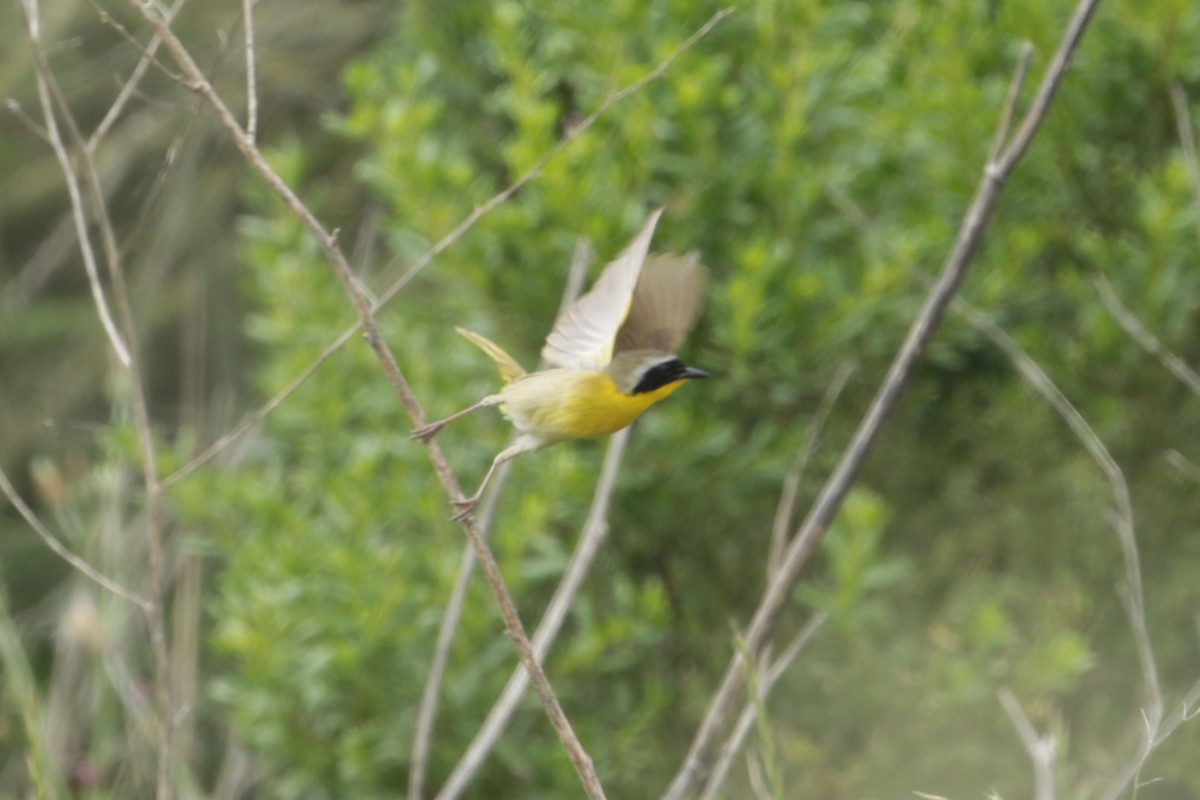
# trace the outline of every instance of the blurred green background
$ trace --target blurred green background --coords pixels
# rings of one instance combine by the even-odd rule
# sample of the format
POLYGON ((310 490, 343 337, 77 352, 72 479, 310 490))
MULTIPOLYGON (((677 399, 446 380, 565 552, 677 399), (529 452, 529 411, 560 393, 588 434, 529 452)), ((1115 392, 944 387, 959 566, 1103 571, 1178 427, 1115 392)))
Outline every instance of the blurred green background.
MULTIPOLYGON (((610 259, 656 205, 667 206, 654 249, 700 252, 713 272, 706 312, 680 355, 716 377, 682 390, 638 423, 618 482, 608 542, 545 666, 611 797, 657 797, 676 769, 763 585, 772 524, 785 478, 836 373, 854 367, 800 486, 801 515, 860 418, 951 245, 984 163, 1022 41, 1035 45, 1031 84, 1042 76, 1072 9, 1065 1, 762 2, 747 2, 656 79, 605 114, 513 198, 485 217, 379 313, 380 325, 431 419, 453 412, 496 388, 493 365, 452 332, 457 323, 483 332, 531 368, 555 313, 578 237, 610 259)), ((785 632, 824 609, 832 616, 766 704, 748 750, 783 797, 1030 796, 1033 770, 995 694, 1011 689, 1038 728, 1057 735, 1060 797, 1097 797, 1137 749, 1144 693, 1121 592, 1125 574, 1106 478, 1059 417, 980 330, 953 315, 940 332, 796 597, 785 632)), ((464 538, 377 360, 357 337, 236 446, 168 490, 172 680, 183 711, 175 788, 186 797, 385 798, 405 796, 414 719, 464 538)), ((1044 368, 1112 451, 1130 483, 1154 650, 1169 703, 1197 680, 1200 543, 1200 400, 1123 330, 1101 301, 1097 277, 1185 363, 1200 364, 1200 186, 1190 173, 1170 90, 1200 102, 1200 4, 1124 0, 1101 5, 1041 134, 1009 183, 964 292, 1044 368)), ((611 93, 643 77, 722 6, 711 2, 261 2, 255 6, 261 142, 270 160, 339 238, 367 290, 381 292, 463 217, 529 168, 611 93)), ((167 474, 296 377, 355 317, 317 246, 245 166, 201 101, 153 70, 96 154, 130 270, 155 430, 167 474)), ((0 133, 0 464, 50 527, 100 569, 134 587, 145 585, 143 491, 126 381, 98 331, 54 154, 10 106, 0 133)), ((145 714, 152 663, 140 615, 64 567, 6 503, 0 513, 0 796, 149 797, 155 742, 145 714)), ((528 625, 538 618, 580 533, 604 446, 572 442, 516 461, 491 541, 528 625)), ((431 789, 446 778, 516 663, 485 585, 475 579, 450 660, 430 762, 431 789)), ((138 56, 87 4, 46 2, 44 41, 83 131, 95 128, 138 56)), ((467 797, 579 797, 577 781, 537 703, 529 698, 467 797)), ((245 107, 240 3, 190 3, 175 26, 234 109, 245 107)), ((1200 798, 1200 723, 1178 730, 1148 762, 1139 798, 1200 798)), ((465 487, 475 486, 509 429, 489 411, 449 427, 440 438, 465 487)), ((0 8, 1 93, 38 119, 34 70, 18 6, 0 8)), ((739 761, 725 796, 753 796, 746 766, 739 761)), ((145 39, 140 24, 115 2, 108 10, 145 39)))

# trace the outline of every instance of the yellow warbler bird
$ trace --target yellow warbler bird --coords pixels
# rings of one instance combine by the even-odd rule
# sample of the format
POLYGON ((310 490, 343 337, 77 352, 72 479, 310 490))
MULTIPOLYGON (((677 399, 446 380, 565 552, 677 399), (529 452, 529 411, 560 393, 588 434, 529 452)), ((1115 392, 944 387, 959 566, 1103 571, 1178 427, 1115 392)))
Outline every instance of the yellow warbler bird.
POLYGON ((513 444, 496 455, 476 494, 457 504, 456 521, 469 516, 499 464, 566 439, 601 438, 628 426, 646 409, 675 391, 683 381, 709 377, 706 372, 687 366, 673 354, 694 323, 700 306, 706 273, 695 254, 647 256, 651 238, 663 209, 655 211, 627 248, 605 268, 593 287, 558 318, 541 353, 550 368, 528 374, 510 355, 486 338, 458 327, 457 331, 485 352, 497 365, 505 387, 462 411, 413 431, 413 437, 427 442, 448 423, 481 408, 498 405, 519 432, 513 444))

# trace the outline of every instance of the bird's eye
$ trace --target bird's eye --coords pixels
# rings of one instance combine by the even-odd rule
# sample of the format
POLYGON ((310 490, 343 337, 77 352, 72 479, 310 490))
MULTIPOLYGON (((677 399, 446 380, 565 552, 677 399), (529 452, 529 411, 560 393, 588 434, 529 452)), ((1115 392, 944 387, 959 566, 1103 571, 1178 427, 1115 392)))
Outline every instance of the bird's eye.
POLYGON ((678 359, 671 359, 652 366, 645 371, 632 393, 637 394, 653 391, 675 381, 681 380, 686 370, 686 366, 678 359))

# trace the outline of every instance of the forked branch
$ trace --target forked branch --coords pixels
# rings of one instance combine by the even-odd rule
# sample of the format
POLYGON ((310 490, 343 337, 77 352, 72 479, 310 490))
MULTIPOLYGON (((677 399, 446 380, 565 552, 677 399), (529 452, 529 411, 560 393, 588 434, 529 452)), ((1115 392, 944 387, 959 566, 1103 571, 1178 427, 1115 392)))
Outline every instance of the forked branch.
MULTIPOLYGON (((867 413, 807 517, 786 550, 782 562, 765 591, 744 638, 745 657, 756 660, 767 645, 799 579, 801 570, 829 527, 879 436, 883 423, 895 407, 925 349, 941 323, 976 254, 1006 181, 1038 132, 1064 76, 1068 64, 1100 0, 1080 0, 1030 108, 1010 142, 1003 139, 1013 112, 1006 108, 997 134, 998 144, 993 148, 972 202, 961 225, 954 247, 890 368, 867 413)), ((730 663, 681 768, 663 796, 671 800, 693 797, 710 774, 721 739, 745 686, 743 656, 737 652, 730 663)), ((1008 107, 1015 106, 1020 86, 1009 93, 1008 107)))

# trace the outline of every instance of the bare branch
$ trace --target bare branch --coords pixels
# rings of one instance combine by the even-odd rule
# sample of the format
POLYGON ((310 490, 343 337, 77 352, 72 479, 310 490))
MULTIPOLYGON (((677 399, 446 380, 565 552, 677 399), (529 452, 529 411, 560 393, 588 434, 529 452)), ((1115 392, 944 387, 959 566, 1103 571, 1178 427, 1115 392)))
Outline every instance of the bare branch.
MULTIPOLYGON (((196 87, 181 75, 163 64, 155 55, 160 42, 158 35, 152 38, 150 46, 143 46, 121 23, 116 20, 95 0, 86 0, 97 14, 102 23, 110 27, 128 43, 142 55, 142 61, 152 65, 167 77, 190 91, 194 91, 196 87)), ((177 11, 176 7, 163 15, 162 19, 167 26, 172 22, 177 11)))
POLYGON ((1041 84, 1032 104, 1014 138, 997 163, 999 172, 1008 174, 1016 163, 1022 158, 1035 137, 1064 78, 1070 60, 1099 4, 1099 0, 1082 0, 1077 5, 1057 50, 1046 72, 1046 76, 1041 84))
MULTIPOLYGON (((144 48, 142 56, 109 109, 88 140, 87 144, 88 150, 94 153, 99 143, 115 123, 131 97, 133 96, 143 76, 155 58, 156 53, 162 42, 158 37, 153 37, 148 45, 144 48)), ((187 0, 177 0, 166 12, 164 19, 169 26, 187 0)), ((94 2, 92 8, 99 8, 94 2)), ((100 9, 102 16, 104 12, 100 9)))
POLYGON ((164 478, 162 483, 165 488, 171 486, 187 477, 240 438, 280 405, 289 397, 331 356, 336 352, 357 333, 358 327, 346 331, 334 342, 323 350, 321 355, 267 402, 240 422, 236 427, 220 437, 198 455, 174 472, 164 478))
MULTIPOLYGON (((130 379, 130 395, 146 494, 148 568, 151 608, 146 612, 154 663, 154 692, 158 731, 157 798, 167 800, 175 794, 171 778, 173 754, 174 724, 168 650, 164 613, 166 602, 166 571, 162 530, 162 488, 158 476, 157 457, 140 361, 135 348, 130 348, 123 363, 130 379)), ((47 129, 67 183, 79 225, 84 216, 74 170, 70 163, 56 121, 53 105, 57 105, 67 129, 78 151, 89 199, 103 246, 125 341, 136 342, 136 327, 120 251, 107 209, 101 182, 90 150, 57 83, 40 42, 37 0, 22 0, 28 22, 30 41, 37 65, 39 92, 47 119, 47 129)), ((80 231, 81 249, 91 250, 86 229, 85 225, 80 231)))
MULTIPOLYGON (((533 645, 539 658, 544 658, 561 627, 580 587, 608 534, 606 519, 622 457, 631 429, 624 429, 611 438, 591 508, 576 550, 534 634, 533 645)), ((461 796, 504 731, 528 685, 528 677, 518 669, 513 674, 480 729, 437 796, 437 800, 450 800, 461 796)))
POLYGON ((243 10, 245 49, 245 65, 247 92, 247 116, 246 133, 251 142, 256 141, 258 110, 254 42, 254 30, 252 9, 254 0, 243 0, 243 10))
POLYGON ((1171 715, 1164 719, 1160 727, 1159 735, 1153 744, 1157 747, 1182 724, 1195 718, 1200 715, 1200 681, 1196 681, 1179 703, 1176 709, 1171 715))
POLYGON ((82 558, 75 554, 48 529, 19 495, 4 472, 0 468, 0 490, 8 499, 30 526, 53 552, 75 569, 108 591, 132 603, 148 613, 153 607, 151 601, 103 574, 82 558))
POLYGON ((997 162, 1007 141, 1021 91, 1025 81, 1034 50, 1032 43, 1025 41, 1022 46, 1018 64, 1010 82, 1000 123, 996 131, 992 148, 989 155, 989 162, 993 163, 997 162))
MULTIPOLYGON (((478 207, 447 233, 380 295, 372 310, 377 310, 389 302, 439 255, 457 242, 482 218, 504 202, 537 176, 555 158, 619 102, 665 74, 674 62, 732 12, 732 7, 718 12, 693 34, 670 53, 647 75, 608 96, 588 117, 564 133, 564 138, 511 184, 478 207)), ((346 330, 332 343, 293 381, 261 407, 174 473, 164 478, 164 485, 170 485, 183 479, 242 436, 295 392, 317 368, 362 330, 361 319, 346 330)), ((397 262, 397 258, 383 270, 390 271, 397 262)))
MULTIPOLYGON (((806 562, 825 533, 875 443, 884 422, 896 404, 915 367, 940 324, 979 247, 1005 182, 1040 128, 1075 48, 1099 0, 1081 0, 1031 107, 1024 118, 1015 139, 999 162, 988 162, 974 198, 959 231, 955 245, 860 426, 805 521, 787 549, 777 571, 764 594, 745 635, 746 651, 754 658, 765 648, 806 562)), ((745 683, 740 653, 734 655, 682 766, 664 795, 667 800, 681 800, 694 795, 709 773, 721 736, 745 683)))
POLYGON ((37 82, 47 138, 53 149, 67 185, 78 242, 94 303, 103 329, 120 363, 128 368, 132 360, 129 348, 117 328, 102 286, 90 238, 82 193, 68 154, 59 131, 49 83, 49 68, 40 39, 39 7, 36 0, 21 0, 27 22, 28 36, 37 66, 37 82))
MULTIPOLYGON (((434 654, 418 714, 409 771, 409 800, 418 800, 424 796, 424 783, 441 685, 448 661, 450 649, 456 634, 469 583, 475 564, 472 550, 469 546, 464 549, 459 568, 442 621, 434 654)), ((585 239, 580 239, 573 255, 559 311, 560 316, 579 295, 592 255, 590 246, 585 239)), ((510 460, 501 465, 481 506, 479 517, 479 528, 485 537, 490 533, 496 509, 514 462, 510 460)))
POLYGON ((787 539, 787 534, 791 527, 797 495, 808 463, 818 443, 827 418, 854 369, 850 364, 843 364, 837 371, 823 398, 822 402, 806 430, 805 435, 792 467, 785 478, 773 523, 767 562, 767 579, 769 580, 781 558, 787 539))
MULTIPOLYGON (((214 112, 218 120, 252 167, 309 231, 328 260, 361 322, 367 342, 381 363, 402 404, 416 425, 424 425, 426 421, 422 408, 380 332, 373 315, 373 310, 362 293, 333 233, 327 231, 286 182, 273 170, 204 75, 186 48, 157 12, 137 0, 125 0, 160 37, 176 62, 214 112)), ((591 761, 570 724, 537 659, 495 559, 474 521, 468 518, 463 521, 464 530, 483 568, 490 589, 499 607, 508 636, 513 642, 521 661, 529 672, 547 715, 571 761, 587 795, 594 800, 605 796, 591 761)), ((452 501, 464 500, 463 493, 436 440, 430 440, 425 446, 440 482, 452 501)))
POLYGON ((1193 481, 1200 482, 1200 466, 1191 461, 1184 456, 1177 450, 1172 450, 1167 453, 1167 462, 1193 481))
POLYGON ((776 683, 790 667, 811 638, 828 619, 827 612, 820 612, 811 618, 789 644, 781 655, 766 668, 757 680, 759 699, 747 701, 728 739, 725 743, 702 795, 702 800, 715 800, 723 785, 734 759, 740 751, 758 712, 776 683))
POLYGON ((1053 777, 1056 743, 1054 735, 1040 736, 1024 713, 1014 695, 1005 688, 998 693, 999 699, 1034 766, 1035 778, 1034 800, 1054 800, 1055 795, 1053 777))
POLYGON ((1144 349, 1160 361, 1160 363, 1194 393, 1200 396, 1200 376, 1194 371, 1180 358, 1165 347, 1118 298, 1110 282, 1103 275, 1097 274, 1093 277, 1093 282, 1107 310, 1128 334, 1144 349))
POLYGON ((49 144, 50 138, 45 127, 27 114, 24 110, 20 102, 13 98, 8 98, 5 102, 6 109, 32 133, 40 139, 49 144))
MULTIPOLYGON (((1143 680, 1144 703, 1143 712, 1147 722, 1147 729, 1135 759, 1139 767, 1148 757, 1157 736, 1163 713, 1163 700, 1157 667, 1148 633, 1139 557, 1129 490, 1122 471, 1094 430, 1034 360, 1013 340, 988 317, 961 299, 955 308, 1003 350, 1025 378, 1061 416, 1108 479, 1113 495, 1115 507, 1110 514, 1110 521, 1116 531, 1122 550, 1126 574, 1125 599, 1143 680)), ((1115 798, 1121 792, 1115 789, 1108 797, 1115 798)))
POLYGON ((1193 193, 1193 204, 1197 222, 1200 227, 1200 164, 1197 157, 1196 137, 1193 128, 1187 95, 1182 86, 1177 82, 1173 82, 1170 90, 1179 138, 1193 193))
MULTIPOLYGON (((1022 348, 987 317, 960 298, 956 298, 953 308, 1003 350, 1025 378, 1044 395, 1068 422, 1113 484, 1118 508, 1129 508, 1128 490, 1118 468, 1095 435, 1058 389, 1022 348)), ((1140 580, 1130 583, 1139 587, 1136 594, 1126 590, 1126 607, 1131 619, 1147 692, 1152 699, 1149 711, 1142 709, 1143 726, 1161 714, 1161 696, 1153 657, 1145 625, 1142 600, 1132 601, 1130 597, 1140 595, 1140 580)), ((1149 726, 1141 748, 1115 783, 1110 797, 1115 798, 1136 776, 1152 750, 1187 717, 1185 699, 1181 711, 1157 726, 1158 737, 1150 742, 1155 730, 1149 726)), ((1131 568, 1140 575, 1140 567, 1128 558, 1133 534, 1131 508, 1124 517, 1119 511, 1111 516, 1125 555, 1127 574, 1131 568)), ((861 227, 865 235, 876 238, 876 229, 851 199, 829 186, 838 206, 861 227)), ((1167 453, 1167 461, 1193 480, 1200 481, 1200 469, 1177 451, 1167 453)), ((1135 325, 1144 332, 1136 318, 1129 315, 1130 328, 1135 325)), ((1097 278, 1097 287, 1102 293, 1108 285, 1097 278)), ((1110 298, 1115 307, 1121 308, 1113 292, 1110 298)), ((1200 682, 1192 690, 1200 699, 1200 682)), ((1153 351, 1158 344, 1151 336, 1154 345, 1146 348, 1153 351)), ((1131 550, 1136 557, 1136 542, 1131 550)))

